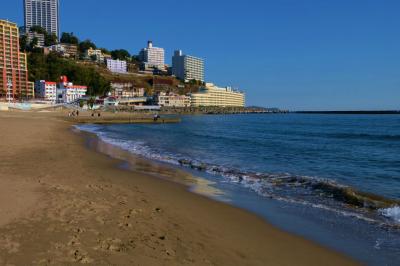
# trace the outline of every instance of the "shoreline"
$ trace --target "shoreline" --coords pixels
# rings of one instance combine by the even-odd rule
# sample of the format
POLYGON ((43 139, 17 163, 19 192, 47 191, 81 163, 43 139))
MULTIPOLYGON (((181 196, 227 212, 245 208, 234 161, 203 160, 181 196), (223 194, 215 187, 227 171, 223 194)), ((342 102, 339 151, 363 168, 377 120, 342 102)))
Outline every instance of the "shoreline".
MULTIPOLYGON (((59 120, 59 113, 0 113, 0 121, 11 132, 19 129, 18 134, 6 134, 3 145, 3 172, 0 177, 2 187, 7 176, 23 192, 32 190, 36 199, 29 199, 15 207, 25 213, 10 217, 0 229, 0 264, 9 263, 18 265, 35 264, 56 265, 62 263, 90 263, 101 265, 112 263, 120 265, 170 264, 193 265, 215 264, 220 265, 263 265, 267 264, 298 265, 352 265, 356 263, 342 255, 301 238, 279 230, 255 215, 242 210, 188 191, 187 187, 140 172, 153 167, 153 174, 162 173, 175 177, 182 173, 142 160, 130 170, 118 168, 122 162, 86 148, 84 138, 71 131, 71 123, 59 120), (21 187, 18 182, 32 184, 32 188, 21 187), (21 143, 14 144, 17 139, 22 139, 21 143), (27 207, 32 212, 24 212, 27 207)), ((11 193, 9 201, 15 196, 11 193)))

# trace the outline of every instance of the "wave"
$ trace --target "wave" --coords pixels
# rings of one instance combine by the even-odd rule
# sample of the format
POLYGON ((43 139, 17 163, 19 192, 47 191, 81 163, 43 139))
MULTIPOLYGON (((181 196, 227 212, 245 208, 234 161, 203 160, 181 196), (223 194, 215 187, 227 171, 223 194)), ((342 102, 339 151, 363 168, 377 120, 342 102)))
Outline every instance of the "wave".
MULTIPOLYGON (((319 133, 303 131, 297 131, 295 136, 312 137, 332 138, 343 139, 350 139, 371 140, 394 141, 400 141, 400 135, 396 134, 378 134, 356 133, 325 133, 323 132, 319 133)), ((237 141, 242 141, 255 142, 250 139, 236 137, 224 135, 213 135, 205 133, 206 134, 196 133, 191 133, 195 136, 208 139, 211 138, 218 140, 237 141)), ((281 131, 283 132, 275 132, 275 134, 282 135, 287 135, 287 132, 281 131)))
POLYGON ((385 134, 379 135, 381 134, 369 134, 343 133, 341 134, 328 134, 331 136, 336 138, 345 139, 353 139, 372 140, 392 141, 400 141, 400 135, 395 135, 385 134))
POLYGON ((279 174, 250 172, 208 163, 184 157, 178 154, 170 154, 163 151, 159 151, 146 145, 146 143, 141 141, 127 140, 120 139, 107 132, 103 132, 101 127, 93 125, 86 125, 82 126, 76 126, 78 129, 96 134, 103 141, 109 143, 129 152, 151 159, 189 168, 216 176, 222 176, 226 181, 239 184, 255 192, 261 196, 296 204, 308 205, 312 207, 336 212, 344 216, 350 216, 370 222, 385 223, 379 217, 388 219, 393 222, 392 226, 400 227, 400 206, 400 201, 383 197, 375 194, 363 192, 331 180, 316 177, 304 176, 300 176, 287 173, 279 174))
POLYGON ((382 215, 388 218, 392 219, 397 222, 400 223, 400 206, 394 206, 389 208, 383 209, 381 209, 380 212, 382 215))

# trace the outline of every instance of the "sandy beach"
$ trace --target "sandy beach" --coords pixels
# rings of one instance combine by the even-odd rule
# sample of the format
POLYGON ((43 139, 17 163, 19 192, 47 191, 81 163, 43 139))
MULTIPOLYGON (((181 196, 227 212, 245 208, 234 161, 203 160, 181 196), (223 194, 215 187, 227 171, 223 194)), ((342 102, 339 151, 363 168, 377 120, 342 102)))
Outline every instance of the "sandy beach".
MULTIPOLYGON (((278 230, 259 217, 242 210, 187 191, 185 186, 143 173, 143 167, 152 167, 151 161, 140 165, 141 171, 135 171, 135 167, 129 170, 118 167, 122 162, 88 148, 84 136, 72 130, 73 123, 62 119, 67 114, 59 112, 0 112, 0 265, 77 265, 81 264, 96 265, 355 265, 356 263, 346 257, 304 239, 278 230)), ((164 171, 178 179, 182 172, 160 168, 156 171, 164 171)))

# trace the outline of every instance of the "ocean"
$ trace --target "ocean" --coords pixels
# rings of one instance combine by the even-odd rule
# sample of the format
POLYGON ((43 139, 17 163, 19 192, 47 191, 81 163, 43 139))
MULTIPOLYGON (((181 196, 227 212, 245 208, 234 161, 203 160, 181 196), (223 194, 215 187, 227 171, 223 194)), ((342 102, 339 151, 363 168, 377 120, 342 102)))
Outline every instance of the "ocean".
POLYGON ((400 265, 400 115, 368 115, 265 114, 255 115, 183 116, 181 124, 109 125, 78 125, 79 130, 94 133, 103 141, 145 158, 183 169, 210 182, 209 186, 221 192, 209 196, 258 214, 277 227, 312 240, 346 254, 368 265, 400 265))

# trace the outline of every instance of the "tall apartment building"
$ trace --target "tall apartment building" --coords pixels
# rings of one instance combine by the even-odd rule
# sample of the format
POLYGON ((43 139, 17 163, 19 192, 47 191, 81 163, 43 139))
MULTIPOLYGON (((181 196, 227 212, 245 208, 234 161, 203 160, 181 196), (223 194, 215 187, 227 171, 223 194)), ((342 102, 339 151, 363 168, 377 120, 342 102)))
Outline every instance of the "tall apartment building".
POLYGON ((49 33, 53 33, 59 36, 59 0, 24 0, 24 15, 25 27, 27 31, 33 26, 40 26, 44 28, 49 33))
POLYGON ((206 86, 200 89, 199 93, 191 93, 191 106, 196 107, 245 107, 245 93, 237 91, 229 87, 224 88, 220 88, 211 83, 206 83, 206 86))
POLYGON ((144 64, 157 67, 164 67, 165 63, 165 52, 163 48, 154 47, 152 41, 148 41, 148 45, 147 48, 144 48, 140 51, 139 56, 140 59, 144 64))
POLYGON ((185 81, 196 80, 204 82, 204 60, 200 58, 195 57, 188 55, 183 55, 182 50, 176 50, 172 59, 172 74, 180 79, 185 81))
POLYGON ((10 100, 31 98, 34 96, 33 83, 28 81, 28 75, 26 54, 19 51, 19 31, 17 24, 2 20, 0 20, 0 98, 10 100))

